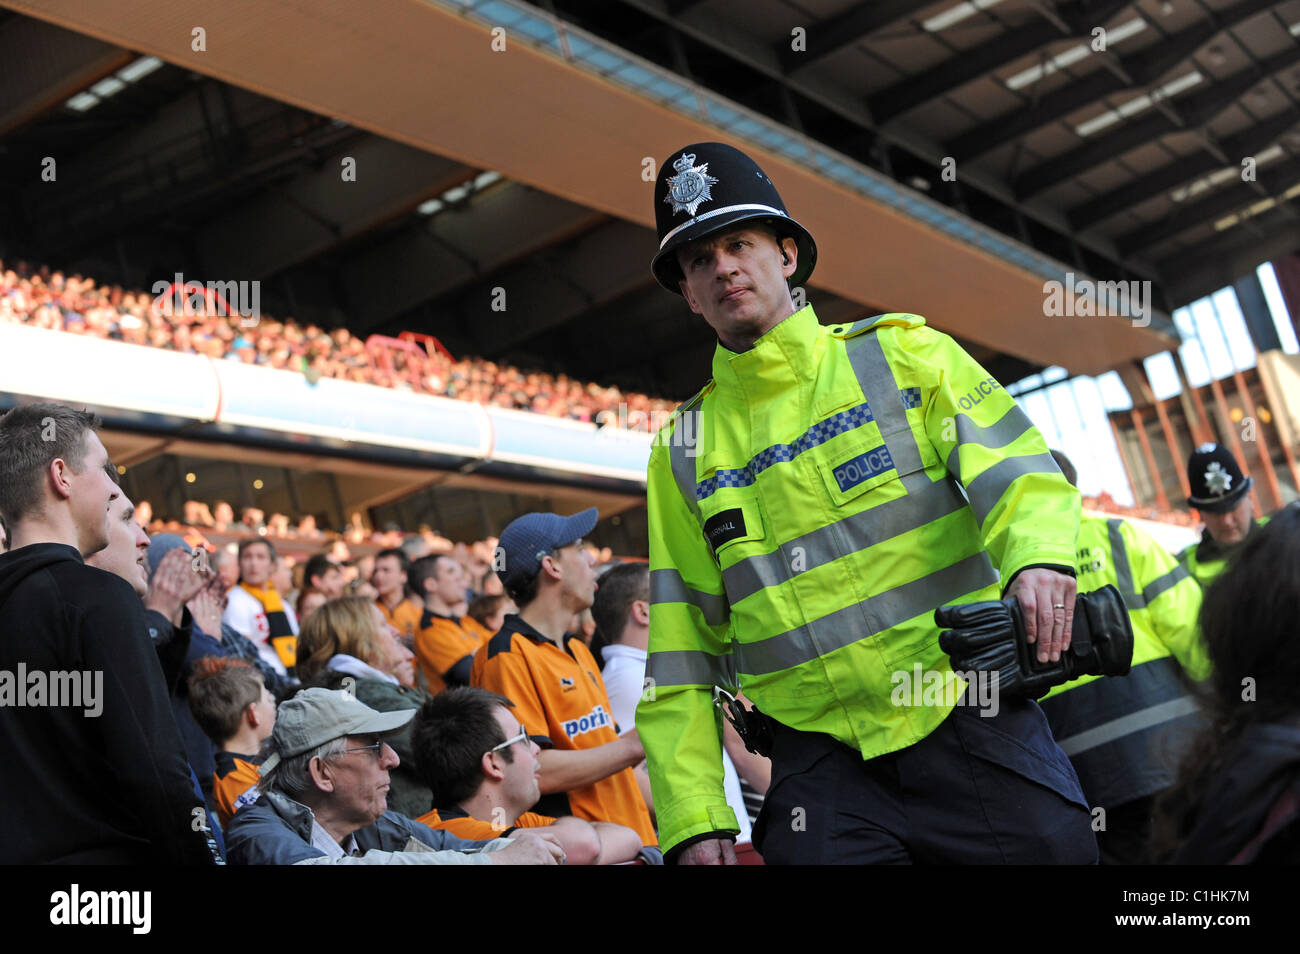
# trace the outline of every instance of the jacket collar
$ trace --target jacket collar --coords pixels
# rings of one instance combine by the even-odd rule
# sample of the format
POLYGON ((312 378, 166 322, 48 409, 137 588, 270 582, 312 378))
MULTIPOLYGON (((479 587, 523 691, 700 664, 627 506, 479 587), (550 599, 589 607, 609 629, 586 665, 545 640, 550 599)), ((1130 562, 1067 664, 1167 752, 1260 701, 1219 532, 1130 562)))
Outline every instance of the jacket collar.
POLYGON ((749 395, 760 394, 769 395, 799 383, 811 383, 816 377, 818 364, 826 339, 820 332, 821 326, 810 304, 785 319, 757 340, 750 350, 740 353, 732 352, 719 343, 716 348, 712 364, 713 377, 719 394, 740 398, 750 404, 749 395))
POLYGON ((261 800, 265 801, 286 824, 305 842, 310 843, 314 815, 308 807, 276 791, 264 791, 261 795, 261 800))

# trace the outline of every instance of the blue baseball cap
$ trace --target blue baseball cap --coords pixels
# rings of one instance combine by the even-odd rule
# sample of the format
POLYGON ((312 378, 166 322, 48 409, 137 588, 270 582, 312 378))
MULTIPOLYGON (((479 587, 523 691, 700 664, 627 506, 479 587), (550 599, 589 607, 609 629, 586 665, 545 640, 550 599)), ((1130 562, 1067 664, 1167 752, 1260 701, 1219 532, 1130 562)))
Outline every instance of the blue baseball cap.
POLYGON ((555 550, 571 544, 590 533, 597 523, 598 509, 593 507, 573 515, 565 517, 552 513, 528 513, 511 522, 502 533, 499 540, 499 547, 504 557, 502 565, 496 572, 505 587, 511 590, 533 578, 541 570, 541 559, 555 550))

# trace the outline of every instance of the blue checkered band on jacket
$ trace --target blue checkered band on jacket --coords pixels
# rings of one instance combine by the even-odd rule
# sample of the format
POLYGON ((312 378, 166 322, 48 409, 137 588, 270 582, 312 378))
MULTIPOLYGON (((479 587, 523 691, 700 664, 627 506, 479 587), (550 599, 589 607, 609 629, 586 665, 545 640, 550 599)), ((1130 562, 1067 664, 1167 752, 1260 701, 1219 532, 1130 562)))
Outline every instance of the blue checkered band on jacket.
POLYGON ((899 389, 900 396, 905 409, 913 409, 922 406, 921 393, 921 389, 917 387, 899 389))
POLYGON ((790 461, 812 447, 822 444, 839 435, 864 425, 875 420, 868 405, 864 403, 836 414, 814 425, 790 444, 778 444, 767 448, 757 454, 743 469, 719 469, 714 475, 697 484, 696 492, 697 500, 703 500, 709 497, 720 487, 742 487, 752 485, 760 473, 776 463, 790 461))

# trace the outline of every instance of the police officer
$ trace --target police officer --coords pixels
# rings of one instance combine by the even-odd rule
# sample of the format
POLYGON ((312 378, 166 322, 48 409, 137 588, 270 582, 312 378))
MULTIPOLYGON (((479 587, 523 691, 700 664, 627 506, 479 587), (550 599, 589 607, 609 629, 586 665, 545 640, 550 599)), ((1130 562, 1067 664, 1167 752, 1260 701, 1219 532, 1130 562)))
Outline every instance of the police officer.
POLYGON ((1075 593, 1074 548, 1081 502, 1052 459, 1041 436, 998 383, 950 339, 913 314, 891 314, 824 328, 810 306, 796 309, 791 290, 811 275, 818 251, 809 231, 789 216, 773 183, 748 156, 722 143, 699 143, 676 151, 660 169, 655 188, 659 249, 650 267, 658 281, 704 318, 718 337, 711 382, 674 414, 655 440, 648 471, 651 589, 648 686, 638 710, 664 849, 681 863, 732 863, 736 819, 725 801, 713 687, 743 688, 772 729, 773 778, 754 839, 768 862, 1094 862, 1098 851, 1078 779, 1034 702, 1002 699, 977 710, 940 650, 932 611, 943 604, 1019 596, 1039 658, 1056 660, 1069 644, 1075 593))
MULTIPOLYGON (((1201 588, 1158 542, 1129 521, 1084 512, 1078 537, 1077 580, 1081 591, 1088 592, 1110 584, 1117 586, 1129 611, 1133 635, 1131 670, 1123 677, 1084 676, 1053 688, 1039 701, 1059 745, 1071 759, 1093 811, 1102 864, 1148 864, 1147 850, 1155 798, 1174 783, 1177 765, 1204 723, 1189 683, 1209 676, 1210 660, 1198 626, 1202 600, 1201 588)), ((1052 451, 1065 477, 1077 486, 1075 468, 1063 453, 1052 451)))
POLYGON ((1198 510, 1205 524, 1201 541, 1189 546, 1178 555, 1178 560, 1204 589, 1224 570, 1228 556, 1255 528, 1267 522, 1267 516, 1255 521, 1251 495, 1252 478, 1245 476, 1234 456, 1226 447, 1213 443, 1207 443, 1198 447, 1189 457, 1187 474, 1191 492, 1187 502, 1189 506, 1198 510))

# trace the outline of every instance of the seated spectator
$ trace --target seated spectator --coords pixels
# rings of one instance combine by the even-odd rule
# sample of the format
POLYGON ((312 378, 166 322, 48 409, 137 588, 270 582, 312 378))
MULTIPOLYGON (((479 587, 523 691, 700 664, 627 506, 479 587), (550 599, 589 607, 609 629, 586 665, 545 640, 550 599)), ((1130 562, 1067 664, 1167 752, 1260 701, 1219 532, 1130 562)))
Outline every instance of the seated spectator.
POLYGON ((266 745, 259 784, 261 796, 235 813, 226 832, 229 858, 233 864, 556 864, 564 854, 551 835, 521 831, 516 839, 467 842, 441 831, 435 831, 387 807, 389 771, 400 763, 386 738, 412 721, 414 710, 379 713, 348 693, 311 687, 280 705, 274 730, 266 745))
POLYGON ((213 523, 213 530, 220 532, 224 532, 230 529, 235 523, 233 509, 227 501, 217 501, 212 509, 213 523))
POLYGON ((247 507, 242 510, 241 523, 245 529, 255 533, 264 532, 265 528, 264 519, 265 515, 263 510, 253 507, 247 507))
MULTIPOLYGON (((383 712, 418 708, 430 697, 414 686, 413 654, 402 645, 373 602, 357 597, 345 597, 325 603, 305 622, 300 636, 298 673, 305 682, 333 689, 348 688, 365 703, 383 712)), ((429 791, 416 772, 416 761, 407 731, 396 733, 389 741, 402 760, 402 767, 392 774, 391 803, 396 811, 415 816, 429 805, 429 791)))
POLYGON ((1267 525, 1252 533, 1229 560, 1225 571, 1205 590, 1200 625, 1212 666, 1206 710, 1212 722, 1192 745, 1180 768, 1178 780, 1158 803, 1154 842, 1156 859, 1181 864, 1300 864, 1300 646, 1293 629, 1300 610, 1300 504, 1293 503, 1277 512, 1267 525))
POLYGON ((188 701, 192 716, 214 746, 213 797, 219 821, 224 829, 238 809, 257 800, 261 743, 272 734, 276 711, 276 702, 257 670, 240 660, 229 657, 203 657, 194 667, 188 681, 188 701))
POLYGON ((414 722, 412 733, 421 776, 432 791, 434 809, 417 819, 435 829, 445 830, 465 839, 506 837, 518 828, 546 828, 558 837, 565 850, 567 864, 613 864, 634 860, 642 850, 641 839, 634 830, 606 822, 590 823, 572 816, 556 819, 529 811, 540 798, 538 748, 510 710, 514 705, 502 696, 469 687, 454 687, 424 704, 414 722))
POLYGON ((151 505, 148 500, 142 500, 135 506, 135 519, 138 524, 143 527, 148 528, 153 519, 153 514, 151 505))
POLYGON ((186 500, 183 505, 184 523, 192 527, 211 527, 215 522, 206 504, 195 500, 186 500))
POLYGON ((296 615, 300 621, 300 627, 305 624, 305 620, 313 611, 326 603, 329 598, 322 592, 308 588, 303 588, 299 594, 295 606, 296 615))
POLYGON ((468 685, 474 653, 493 633, 465 612, 465 588, 464 571, 456 560, 446 554, 436 554, 414 561, 408 575, 412 587, 424 600, 424 608, 414 640, 414 649, 419 662, 421 680, 431 694, 437 694, 449 685, 468 685))
MULTIPOLYGON (((604 660, 602 674, 609 696, 614 721, 622 735, 635 729, 637 705, 645 691, 645 673, 648 650, 650 603, 650 580, 648 563, 627 563, 613 567, 600 577, 591 611, 598 625, 600 652, 604 660)), ((751 841, 751 829, 737 770, 740 765, 752 776, 751 782, 765 791, 770 777, 770 760, 747 751, 735 730, 724 720, 723 786, 728 803, 736 814, 740 830, 736 840, 739 845, 751 841)), ((637 780, 648 807, 653 811, 653 801, 644 763, 636 768, 637 780)))
POLYGON ((511 600, 503 594, 494 595, 480 595, 471 600, 467 606, 466 615, 476 621, 490 633, 496 633, 501 627, 506 615, 517 612, 517 608, 511 600))
POLYGON ((398 547, 390 547, 377 553, 373 559, 373 569, 370 576, 370 582, 379 594, 376 602, 388 623, 393 626, 410 646, 419 626, 424 607, 421 599, 414 595, 408 583, 410 561, 405 552, 398 547))
POLYGON ((596 584, 593 567, 581 549, 582 537, 596 526, 596 507, 567 518, 553 514, 529 513, 512 522, 501 535, 503 581, 520 614, 507 616, 503 627, 475 654, 470 683, 511 699, 519 720, 529 726, 539 744, 551 745, 541 753, 541 789, 545 797, 541 810, 552 815, 573 814, 591 821, 613 821, 636 830, 644 846, 656 846, 657 838, 632 768, 646 758, 636 729, 621 736, 617 733, 609 698, 595 662, 585 644, 565 631, 575 615, 592 605, 596 584))
POLYGON ((238 549, 239 584, 230 590, 223 621, 259 646, 262 657, 283 676, 296 662, 297 621, 292 608, 286 605, 271 578, 278 555, 269 540, 255 538, 241 542, 238 549))

